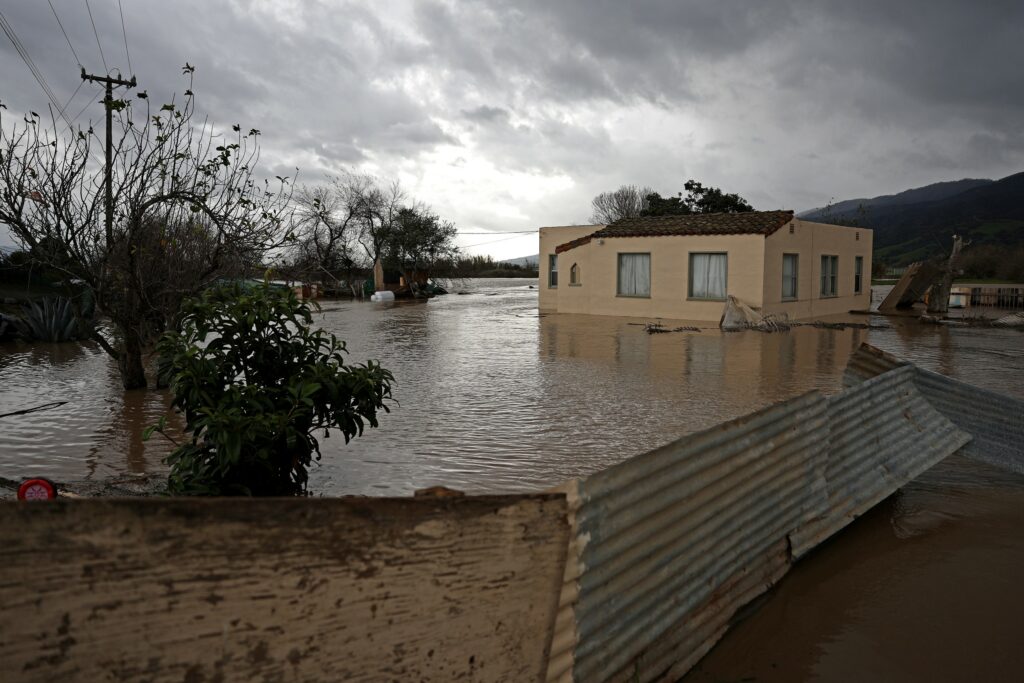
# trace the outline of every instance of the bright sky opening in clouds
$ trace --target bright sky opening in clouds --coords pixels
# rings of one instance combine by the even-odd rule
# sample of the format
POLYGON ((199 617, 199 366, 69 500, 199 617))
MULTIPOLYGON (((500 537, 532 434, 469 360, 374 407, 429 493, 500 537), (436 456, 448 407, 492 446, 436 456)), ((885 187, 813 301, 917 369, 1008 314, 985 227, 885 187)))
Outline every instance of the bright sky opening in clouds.
MULTIPOLYGON (((664 194, 676 193, 688 177, 743 195, 758 209, 808 209, 838 199, 890 193, 936 181, 973 177, 999 178, 1024 169, 1024 2, 921 0, 826 3, 802 0, 765 3, 595 0, 494 2, 404 2, 123 0, 129 50, 140 86, 159 102, 185 87, 180 68, 186 61, 196 66, 197 108, 220 124, 260 128, 267 175, 300 173, 300 181, 313 184, 344 169, 369 171, 385 179, 399 178, 410 193, 468 232, 502 232, 589 221, 591 197, 625 183, 650 185, 664 194)), ((13 0, 2 10, 59 98, 68 99, 79 85, 79 68, 46 2, 13 0)), ((45 96, 6 38, 0 46, 0 99, 13 113, 45 109, 45 96)), ((84 1, 52 0, 77 53, 92 73, 103 69, 84 1)), ((91 1, 107 63, 128 72, 116 0, 91 1)), ((537 253, 536 236, 460 236, 468 251, 506 258, 537 253)), ((97 87, 82 87, 68 108, 70 117, 85 107, 79 122, 102 117, 97 87)))

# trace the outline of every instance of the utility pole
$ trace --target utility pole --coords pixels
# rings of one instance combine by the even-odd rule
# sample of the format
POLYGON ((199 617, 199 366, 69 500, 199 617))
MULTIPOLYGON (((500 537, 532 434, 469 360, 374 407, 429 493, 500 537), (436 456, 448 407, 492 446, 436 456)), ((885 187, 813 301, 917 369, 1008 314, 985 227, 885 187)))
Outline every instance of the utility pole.
POLYGON ((112 119, 113 87, 118 86, 132 88, 136 87, 136 80, 133 75, 130 81, 108 76, 99 76, 87 74, 83 66, 81 73, 81 79, 105 84, 105 96, 104 100, 106 119, 105 164, 105 226, 108 245, 112 242, 113 236, 112 231, 113 215, 112 176, 112 119))

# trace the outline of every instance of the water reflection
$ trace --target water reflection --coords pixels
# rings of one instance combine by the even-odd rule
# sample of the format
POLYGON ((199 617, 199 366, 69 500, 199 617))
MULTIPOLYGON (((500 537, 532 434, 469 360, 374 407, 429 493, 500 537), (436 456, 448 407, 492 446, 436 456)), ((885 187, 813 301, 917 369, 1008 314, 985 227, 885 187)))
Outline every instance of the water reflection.
MULTIPOLYGON (((945 374, 1020 396, 1024 391, 1016 380, 1024 368, 1020 332, 992 329, 951 329, 896 320, 885 330, 828 330, 802 327, 783 333, 701 331, 648 335, 636 320, 537 312, 535 281, 483 280, 464 285, 472 293, 404 303, 329 302, 315 319, 347 342, 351 362, 378 359, 397 377, 394 411, 382 418, 380 427, 346 445, 338 438, 323 440, 323 464, 312 471, 312 487, 321 494, 406 494, 418 487, 441 484, 476 492, 538 489, 592 472, 688 433, 810 390, 837 392, 849 353, 865 340, 945 374)), ((66 480, 159 470, 170 445, 159 439, 143 444, 141 431, 167 410, 164 392, 122 392, 112 361, 91 344, 0 346, 0 413, 54 400, 68 400, 66 407, 0 422, 0 476, 15 477, 31 472, 66 480)))

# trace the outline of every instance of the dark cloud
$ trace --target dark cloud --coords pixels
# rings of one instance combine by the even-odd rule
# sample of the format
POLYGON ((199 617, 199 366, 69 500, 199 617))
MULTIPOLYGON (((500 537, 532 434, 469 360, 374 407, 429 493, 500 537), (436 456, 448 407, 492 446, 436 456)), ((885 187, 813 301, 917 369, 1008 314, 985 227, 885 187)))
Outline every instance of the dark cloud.
MULTIPOLYGON (((759 206, 803 209, 837 197, 873 195, 960 176, 1000 177, 1024 168, 1024 39, 1024 3, 995 0, 977 4, 953 0, 866 0, 854 3, 643 0, 575 0, 354 2, 241 0, 225 3, 147 0, 124 4, 129 46, 139 83, 159 102, 186 87, 179 68, 186 61, 196 65, 197 106, 221 127, 236 122, 263 130, 264 165, 268 172, 300 166, 307 182, 350 167, 399 178, 466 228, 515 229, 586 219, 592 195, 623 183, 642 183, 672 193, 690 176, 739 192, 759 206)), ((78 67, 46 3, 9 3, 4 12, 62 101, 79 87, 78 67)), ((0 100, 14 111, 45 110, 43 94, 9 44, 0 44, 0 100)), ((104 70, 84 4, 55 2, 79 56, 91 72, 104 70)), ((116 3, 100 0, 91 4, 108 66, 128 72, 116 3)), ((84 86, 68 108, 71 117, 85 106, 81 121, 102 115, 95 86, 84 86)))

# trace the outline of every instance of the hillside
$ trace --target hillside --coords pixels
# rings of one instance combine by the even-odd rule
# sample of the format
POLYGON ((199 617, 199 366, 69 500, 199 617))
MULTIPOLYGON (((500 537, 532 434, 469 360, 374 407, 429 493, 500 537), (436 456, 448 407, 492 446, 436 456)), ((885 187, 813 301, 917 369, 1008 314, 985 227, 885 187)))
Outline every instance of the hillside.
POLYGON ((863 200, 846 200, 828 208, 803 212, 801 218, 824 222, 859 225, 874 229, 875 258, 891 265, 900 265, 948 251, 952 234, 965 235, 973 245, 1024 246, 1024 172, 995 181, 968 179, 931 185, 895 194, 863 200))

